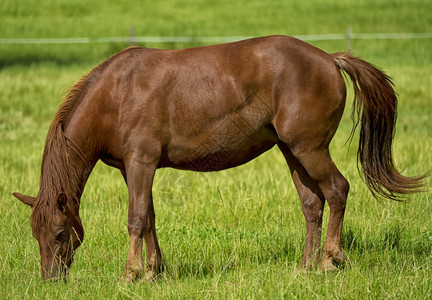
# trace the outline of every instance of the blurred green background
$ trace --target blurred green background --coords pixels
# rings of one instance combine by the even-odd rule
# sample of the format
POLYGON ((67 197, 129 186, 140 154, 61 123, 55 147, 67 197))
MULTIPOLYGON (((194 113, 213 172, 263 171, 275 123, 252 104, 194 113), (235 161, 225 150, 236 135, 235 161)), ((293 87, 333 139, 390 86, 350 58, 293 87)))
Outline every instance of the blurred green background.
MULTIPOLYGON (((345 268, 336 273, 303 272, 298 269, 303 250, 305 226, 298 197, 283 158, 277 149, 273 149, 252 162, 238 168, 215 173, 198 173, 164 169, 157 172, 153 189, 159 239, 168 268, 156 283, 123 284, 119 279, 125 262, 128 246, 127 221, 127 189, 119 172, 102 164, 96 166, 85 189, 80 211, 86 232, 84 243, 78 250, 67 284, 41 283, 39 276, 40 260, 38 245, 31 235, 29 220, 30 210, 11 196, 12 191, 35 195, 39 187, 40 165, 48 127, 68 88, 94 66, 119 50, 129 46, 129 42, 77 44, 5 44, 6 39, 18 39, 129 37, 131 27, 137 36, 191 37, 195 42, 136 43, 141 46, 169 48, 191 47, 207 44, 199 41, 200 37, 260 36, 273 34, 304 35, 346 34, 349 27, 353 33, 432 33, 431 0, 393 0, 227 1, 69 0, 0 0, 0 299, 127 299, 131 298, 172 299, 297 299, 429 299, 432 292, 432 217, 431 178, 427 179, 429 192, 411 196, 409 204, 382 203, 372 198, 357 171, 356 164, 357 137, 349 147, 346 143, 352 127, 350 118, 352 93, 348 95, 347 106, 338 131, 331 145, 332 157, 351 185, 344 226, 342 243, 348 258, 345 268)), ((399 98, 399 116, 394 146, 395 164, 407 175, 423 174, 432 168, 432 41, 431 37, 411 39, 352 39, 353 53, 382 68, 393 78, 399 98)), ((349 47, 346 39, 309 41, 327 52, 345 51, 349 47)), ((327 207, 324 213, 324 237, 328 216, 327 207)))

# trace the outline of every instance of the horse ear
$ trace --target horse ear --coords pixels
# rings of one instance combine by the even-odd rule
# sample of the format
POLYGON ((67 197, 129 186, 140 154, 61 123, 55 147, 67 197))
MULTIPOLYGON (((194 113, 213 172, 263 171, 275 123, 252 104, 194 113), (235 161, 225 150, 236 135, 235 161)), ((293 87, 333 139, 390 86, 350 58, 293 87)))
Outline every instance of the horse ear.
POLYGON ((35 197, 30 196, 19 193, 13 193, 12 195, 25 204, 33 207, 36 199, 35 197))
POLYGON ((66 211, 67 197, 65 193, 60 193, 57 197, 57 201, 58 207, 61 212, 66 213, 66 211))

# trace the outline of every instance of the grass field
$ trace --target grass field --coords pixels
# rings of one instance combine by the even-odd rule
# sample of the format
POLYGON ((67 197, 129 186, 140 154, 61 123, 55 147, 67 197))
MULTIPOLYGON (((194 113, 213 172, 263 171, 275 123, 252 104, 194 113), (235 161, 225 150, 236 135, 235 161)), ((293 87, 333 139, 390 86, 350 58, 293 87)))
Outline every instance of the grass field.
MULTIPOLYGON (((282 155, 275 148, 245 166, 216 173, 196 173, 166 169, 158 171, 153 189, 159 239, 167 269, 156 283, 142 282, 125 285, 120 279, 128 249, 127 218, 127 189, 119 172, 100 163, 93 172, 84 192, 80 211, 87 236, 78 250, 66 284, 40 281, 40 261, 38 243, 32 238, 29 219, 30 210, 11 196, 14 191, 35 195, 38 191, 41 159, 47 130, 64 92, 81 76, 99 62, 126 45, 93 45, 0 45, 0 299, 157 298, 232 298, 369 299, 385 298, 404 299, 429 299, 432 294, 432 215, 431 178, 427 179, 429 192, 410 196, 408 203, 378 202, 367 191, 356 167, 356 138, 351 146, 345 144, 351 129, 351 97, 331 148, 333 159, 351 184, 343 232, 343 246, 348 259, 344 269, 331 273, 306 272, 298 270, 303 250, 305 226, 300 204, 282 155)), ((0 38, 21 38, 125 36, 134 27, 137 35, 237 36, 242 35, 344 33, 349 26, 355 32, 432 32, 432 18, 429 0, 337 1, 225 1, 128 1, 127 7, 123 1, 55 1, 5 0, 0 3, 0 38)), ((408 175, 423 174, 432 168, 432 39, 416 40, 353 40, 353 53, 381 67, 393 78, 399 98, 399 116, 394 147, 396 165, 408 175)), ((329 52, 346 50, 346 41, 320 41, 313 44, 329 52)), ((184 44, 149 45, 169 48, 188 46, 184 44)), ((327 207, 324 214, 324 235, 328 216, 327 207)))

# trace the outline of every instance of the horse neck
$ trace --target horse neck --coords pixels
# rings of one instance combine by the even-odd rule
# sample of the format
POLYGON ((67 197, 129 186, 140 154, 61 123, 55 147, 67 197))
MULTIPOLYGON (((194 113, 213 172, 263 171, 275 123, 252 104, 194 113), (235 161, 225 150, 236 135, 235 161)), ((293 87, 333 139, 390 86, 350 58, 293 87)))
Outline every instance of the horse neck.
POLYGON ((58 128, 53 130, 54 134, 48 136, 43 157, 40 189, 39 193, 40 199, 44 199, 48 202, 55 201, 60 194, 64 193, 67 197, 69 206, 78 214, 80 199, 86 182, 96 162, 91 160, 73 141, 67 139, 63 131, 62 125, 58 123, 58 128))

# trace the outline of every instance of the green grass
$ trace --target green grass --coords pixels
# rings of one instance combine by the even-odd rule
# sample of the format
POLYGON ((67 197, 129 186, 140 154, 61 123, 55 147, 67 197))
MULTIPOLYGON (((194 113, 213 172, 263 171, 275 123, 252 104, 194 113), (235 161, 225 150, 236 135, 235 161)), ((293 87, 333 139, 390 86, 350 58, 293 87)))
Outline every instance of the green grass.
MULTIPOLYGON (((10 196, 15 191, 36 195, 38 188, 42 151, 47 130, 64 92, 83 74, 109 55, 126 45, 92 45, 24 46, 0 46, 0 299, 46 298, 53 299, 108 298, 240 298, 363 299, 367 298, 428 299, 432 293, 432 215, 431 178, 427 180, 430 192, 411 196, 406 204, 379 202, 371 197, 356 170, 356 139, 350 147, 346 143, 352 124, 349 117, 351 105, 349 99, 341 125, 331 147, 332 156, 339 168, 351 183, 342 240, 348 260, 343 270, 333 273, 304 272, 298 269, 303 250, 305 227, 299 201, 282 156, 276 149, 241 167, 216 173, 196 173, 166 169, 158 171, 153 188, 159 239, 168 268, 156 283, 123 284, 120 280, 128 248, 127 221, 127 191, 119 172, 99 163, 87 183, 80 211, 86 235, 83 245, 79 248, 67 283, 42 283, 39 277, 40 260, 37 242, 32 238, 29 220, 30 210, 10 196)), ((185 35, 200 36, 344 33, 349 26, 356 32, 432 32, 432 18, 429 1, 352 1, 305 1, 301 2, 275 1, 166 1, 162 3, 147 1, 128 1, 127 7, 120 1, 5 1, 0 2, 0 38, 23 37, 91 37, 128 35, 129 27, 134 26, 137 35, 185 35)), ((423 174, 432 168, 432 76, 432 40, 370 40, 353 42, 354 53, 383 68, 394 80, 399 97, 399 117, 394 147, 396 164, 408 175, 423 174)), ((313 43, 328 52, 346 50, 346 41, 322 41, 313 43)), ((186 44, 164 44, 148 46, 180 47, 186 44)), ((329 216, 325 209, 324 234, 329 216)))

